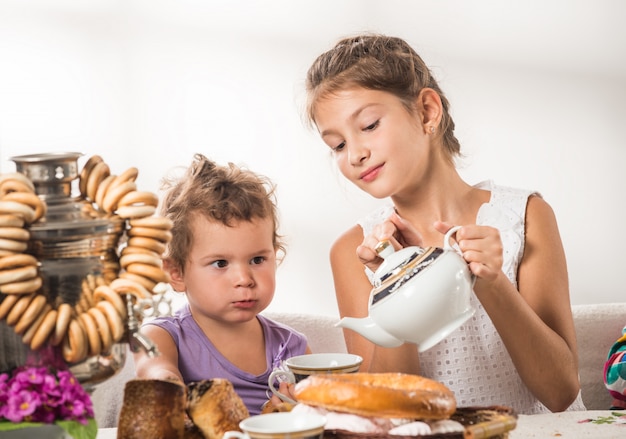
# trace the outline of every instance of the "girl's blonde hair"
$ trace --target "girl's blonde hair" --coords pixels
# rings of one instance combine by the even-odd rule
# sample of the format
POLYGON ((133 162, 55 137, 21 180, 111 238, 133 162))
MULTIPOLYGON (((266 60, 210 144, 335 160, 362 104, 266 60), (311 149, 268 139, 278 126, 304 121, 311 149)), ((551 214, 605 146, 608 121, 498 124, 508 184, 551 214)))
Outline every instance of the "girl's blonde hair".
POLYGON ((161 214, 172 221, 172 238, 168 246, 166 257, 181 270, 183 270, 193 242, 191 223, 194 215, 201 215, 210 221, 219 222, 227 226, 233 226, 240 221, 250 221, 257 219, 271 218, 274 225, 273 245, 277 252, 285 253, 285 245, 278 233, 278 212, 275 195, 275 186, 268 178, 230 163, 226 166, 219 166, 201 154, 195 154, 192 163, 180 179, 163 179, 162 188, 165 192, 161 203, 161 214))
POLYGON ((443 114, 439 127, 444 147, 450 158, 460 155, 460 144, 454 134, 455 125, 449 111, 450 104, 429 69, 419 55, 403 39, 377 34, 364 34, 342 39, 330 50, 319 56, 308 70, 306 81, 307 101, 306 112, 310 123, 314 125, 316 104, 320 98, 341 90, 357 86, 368 89, 389 92, 399 98, 410 113, 414 110, 414 102, 423 88, 431 88, 439 94, 443 107, 443 114))

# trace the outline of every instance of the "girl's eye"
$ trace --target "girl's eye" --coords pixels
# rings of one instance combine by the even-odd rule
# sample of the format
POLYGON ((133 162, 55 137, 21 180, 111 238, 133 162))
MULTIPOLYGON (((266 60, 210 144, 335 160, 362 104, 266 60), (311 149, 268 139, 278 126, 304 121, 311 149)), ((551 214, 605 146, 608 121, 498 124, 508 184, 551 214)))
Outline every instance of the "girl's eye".
POLYGON ((371 131, 377 128, 380 122, 379 120, 378 120, 373 123, 369 125, 364 128, 364 131, 371 131))
POLYGON ((331 148, 333 152, 340 152, 345 146, 345 141, 336 146, 331 148))
POLYGON ((252 259, 251 262, 254 265, 258 265, 263 263, 266 259, 265 257, 261 256, 257 256, 252 259))
POLYGON ((229 263, 225 260, 216 260, 218 261, 214 261, 211 265, 216 267, 217 268, 225 268, 228 264, 229 263))

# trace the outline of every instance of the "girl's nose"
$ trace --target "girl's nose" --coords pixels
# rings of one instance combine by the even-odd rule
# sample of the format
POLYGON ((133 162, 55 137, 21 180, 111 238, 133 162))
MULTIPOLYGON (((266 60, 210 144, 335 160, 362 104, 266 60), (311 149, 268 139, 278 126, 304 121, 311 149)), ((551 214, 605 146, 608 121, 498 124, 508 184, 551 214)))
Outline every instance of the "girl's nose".
POLYGON ((357 166, 361 164, 366 161, 370 154, 369 148, 363 145, 358 142, 353 142, 348 148, 348 153, 349 163, 353 166, 357 166))

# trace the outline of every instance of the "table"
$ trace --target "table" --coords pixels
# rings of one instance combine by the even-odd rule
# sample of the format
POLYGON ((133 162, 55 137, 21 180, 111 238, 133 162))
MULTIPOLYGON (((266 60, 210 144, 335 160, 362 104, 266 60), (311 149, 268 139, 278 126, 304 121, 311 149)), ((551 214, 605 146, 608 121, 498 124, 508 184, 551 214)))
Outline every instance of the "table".
POLYGON ((100 428, 97 435, 97 439, 116 439, 117 437, 117 428, 100 428))
POLYGON ((626 438, 626 411, 592 410, 594 411, 576 411, 535 415, 519 415, 516 428, 509 435, 509 439, 543 438, 550 439, 558 438, 567 439, 589 438, 600 439, 626 438))
MULTIPOLYGON (((509 433, 509 439, 526 439, 530 438, 543 439, 577 439, 581 438, 604 439, 626 439, 626 411, 615 411, 603 410, 601 411, 593 411, 567 412, 536 415, 519 415, 516 429, 509 433)), ((117 428, 104 428, 99 430, 97 439, 116 439, 117 428)))

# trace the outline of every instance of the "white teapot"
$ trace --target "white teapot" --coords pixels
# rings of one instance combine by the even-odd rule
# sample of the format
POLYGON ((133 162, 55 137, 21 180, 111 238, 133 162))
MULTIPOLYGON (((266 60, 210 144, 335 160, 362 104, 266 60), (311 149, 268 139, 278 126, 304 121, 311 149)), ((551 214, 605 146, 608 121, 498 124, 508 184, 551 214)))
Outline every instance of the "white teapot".
POLYGON ((418 344, 418 352, 423 352, 441 341, 473 315, 475 310, 470 303, 470 297, 475 279, 464 259, 449 243, 451 237, 461 226, 455 226, 445 234, 443 248, 435 247, 422 248, 417 246, 407 247, 395 252, 392 245, 387 241, 380 243, 377 250, 384 261, 375 273, 376 283, 370 294, 369 305, 369 316, 364 318, 343 317, 335 326, 353 330, 377 345, 385 347, 396 347, 408 342, 418 344))

